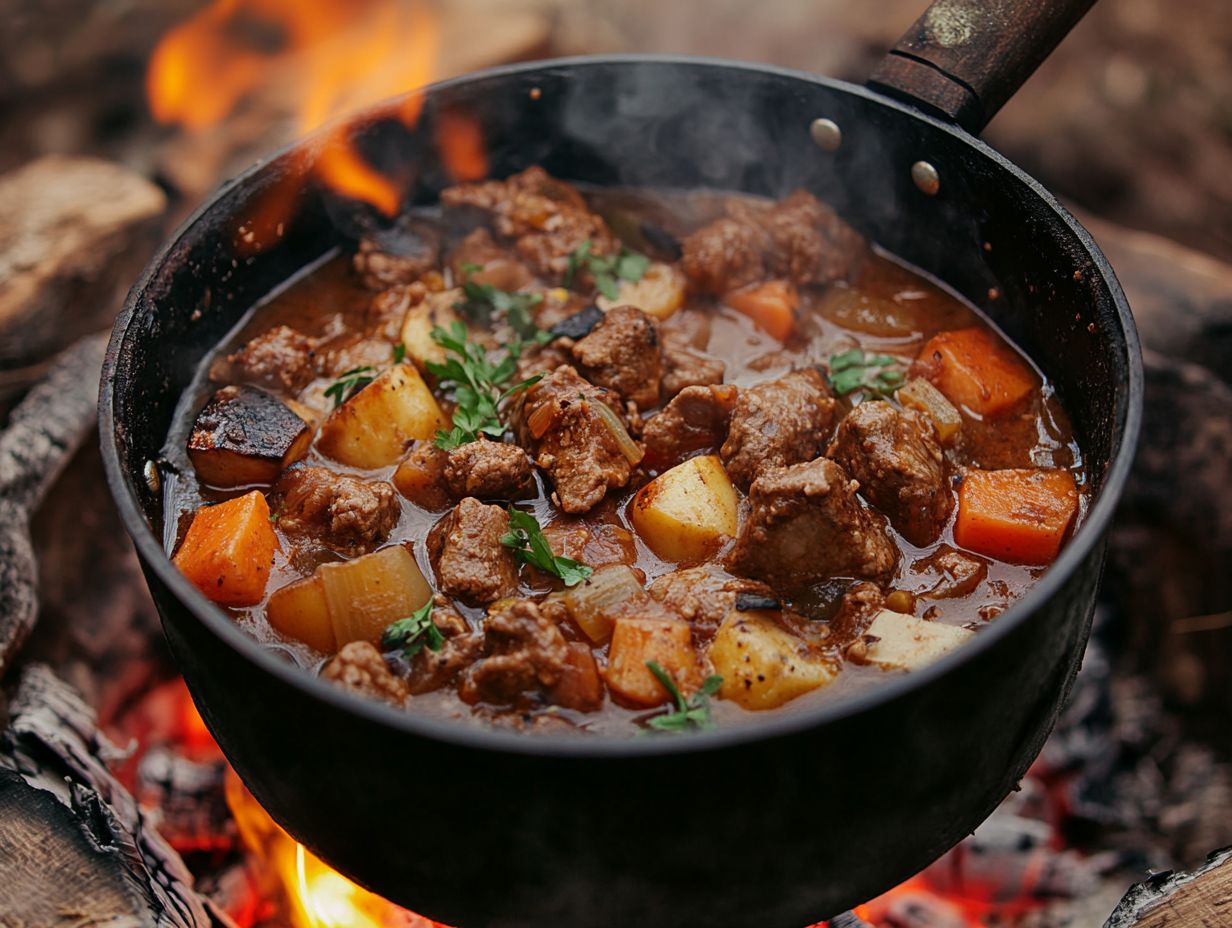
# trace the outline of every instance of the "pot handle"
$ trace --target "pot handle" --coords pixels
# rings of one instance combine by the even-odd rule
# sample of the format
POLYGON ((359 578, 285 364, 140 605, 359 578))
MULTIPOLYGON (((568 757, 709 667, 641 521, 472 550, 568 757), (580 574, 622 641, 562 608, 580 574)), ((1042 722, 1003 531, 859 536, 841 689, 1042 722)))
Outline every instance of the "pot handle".
POLYGON ((868 82, 869 86, 949 119, 973 134, 977 135, 1089 9, 1096 0, 935 0, 884 58, 868 82))

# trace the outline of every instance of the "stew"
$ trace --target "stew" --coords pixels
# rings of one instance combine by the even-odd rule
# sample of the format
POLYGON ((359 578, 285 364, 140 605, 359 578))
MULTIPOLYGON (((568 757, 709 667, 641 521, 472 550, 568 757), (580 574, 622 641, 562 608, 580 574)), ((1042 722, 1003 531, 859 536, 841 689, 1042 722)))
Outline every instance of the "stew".
POLYGON ((673 732, 754 722, 762 710, 797 711, 928 664, 980 632, 1040 575, 1065 543, 1087 504, 1082 458, 1054 390, 1027 358, 954 293, 869 244, 826 205, 802 190, 778 202, 716 193, 581 189, 532 168, 506 179, 464 184, 304 272, 256 308, 201 369, 165 448, 168 545, 181 572, 260 641, 335 684, 416 712, 538 731, 673 732))

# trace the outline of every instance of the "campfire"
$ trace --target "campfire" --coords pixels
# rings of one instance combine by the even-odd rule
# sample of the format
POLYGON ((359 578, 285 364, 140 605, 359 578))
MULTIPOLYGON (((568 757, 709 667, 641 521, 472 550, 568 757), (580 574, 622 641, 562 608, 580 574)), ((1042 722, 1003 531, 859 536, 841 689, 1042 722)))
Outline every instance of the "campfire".
MULTIPOLYGON (((31 565, 0 604, 0 670, 12 695, 0 719, 0 816, 12 815, 14 838, 0 834, 0 863, 44 845, 47 868, 22 867, 0 887, 0 925, 8 907, 35 922, 68 903, 127 914, 143 904, 152 924, 197 928, 422 928, 439 924, 378 897, 331 868, 275 824, 228 766, 168 658, 126 540, 103 492, 96 450, 86 442, 93 394, 72 387, 97 375, 99 340, 83 342, 47 374, 47 359, 75 336, 99 327, 83 319, 50 336, 27 337, 5 362, 0 387, 12 406, 31 383, 40 382, 10 414, 0 444, 0 504, 23 466, 30 485, 66 470, 40 507, 31 493, 0 513, 0 532, 23 541, 30 520, 44 581, 37 591, 31 565), (91 595, 69 595, 48 579, 81 575, 91 595), (68 886, 46 876, 73 872, 84 882, 68 886), (33 632, 35 593, 42 607, 33 632)), ((1209 566, 1187 562, 1177 527, 1210 524, 1203 493, 1227 500, 1226 467, 1212 471, 1197 434, 1178 451, 1181 477, 1147 459, 1111 543, 1110 575, 1084 665, 1057 729, 1022 784, 975 833, 922 872, 876 899, 822 923, 837 928, 1124 928, 1149 925, 1161 906, 1187 913, 1204 898, 1232 901, 1232 854, 1218 850, 1232 841, 1232 768, 1211 744, 1227 730, 1220 695, 1232 691, 1232 670, 1217 648, 1177 645, 1173 636, 1222 633, 1230 626, 1226 611, 1202 614, 1187 583, 1200 589, 1209 566), (1170 513, 1159 501, 1172 484, 1204 489, 1170 513), (1178 712, 1177 683, 1201 677, 1200 690, 1178 712), (1126 893, 1133 883, 1174 868, 1196 871, 1182 877, 1154 877, 1126 893)), ((151 53, 145 77, 149 112, 158 126, 161 190, 130 173, 117 178, 93 166, 39 167, 41 178, 77 177, 73 191, 113 185, 130 209, 92 218, 81 241, 56 243, 55 222, 43 230, 48 256, 35 284, 47 289, 23 313, 51 312, 56 282, 82 273, 82 250, 143 250, 213 184, 258 151, 329 125, 334 118, 471 68, 538 55, 547 45, 543 16, 520 11, 455 12, 420 0, 212 0, 164 32, 151 53), (499 22, 476 43, 458 41, 491 16, 499 22)), ((372 164, 340 130, 326 129, 313 170, 316 180, 388 217, 398 214, 408 180, 372 164)), ((1146 445, 1172 447, 1178 406, 1190 422, 1219 409, 1227 390, 1182 355, 1152 360, 1158 407, 1148 413, 1146 445)), ((1134 303, 1148 340, 1165 329, 1174 294, 1192 284, 1172 252, 1107 227, 1108 251, 1133 258, 1143 297, 1134 303)), ((486 139, 462 114, 436 120, 437 143, 455 180, 478 180, 488 173, 486 139)), ((300 174, 275 191, 238 232, 258 251, 281 233, 300 174)), ((413 92, 389 117, 414 128, 424 99, 413 92)), ((1222 523, 1211 535, 1225 558, 1232 544, 1222 523)), ((56 215, 78 220, 79 196, 56 215)), ((32 184, 29 176, 7 181, 10 193, 32 184)), ((100 293, 125 282, 95 276, 100 293)))

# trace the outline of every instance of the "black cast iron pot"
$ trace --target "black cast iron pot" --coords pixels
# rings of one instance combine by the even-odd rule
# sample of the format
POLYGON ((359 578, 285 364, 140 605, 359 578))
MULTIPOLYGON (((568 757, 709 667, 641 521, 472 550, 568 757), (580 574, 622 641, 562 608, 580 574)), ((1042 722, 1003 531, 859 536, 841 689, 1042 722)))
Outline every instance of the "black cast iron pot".
POLYGON ((201 360, 258 300, 304 265, 347 241, 366 213, 310 180, 319 138, 294 147, 227 184, 182 227, 135 286, 115 327, 101 385, 101 436, 110 485, 138 551, 174 654, 208 726, 245 783, 279 823, 327 862, 392 900, 455 926, 800 927, 871 897, 922 868, 976 826, 1018 782, 1050 731, 1081 657, 1102 564, 1102 538, 1129 466, 1138 427, 1142 371, 1132 318, 1111 269, 1088 235, 1046 190, 955 123, 977 130, 1089 4, 972 2, 934 6, 880 69, 877 91, 780 69, 716 61, 651 58, 574 59, 501 69, 435 85, 413 132, 375 111, 347 124, 366 156, 404 182, 409 201, 430 202, 448 181, 433 144, 433 128, 447 110, 464 112, 482 125, 495 177, 537 164, 562 177, 599 184, 717 188, 780 196, 802 186, 828 201, 871 239, 958 288, 1026 349, 1058 387, 1087 458, 1094 503, 1058 561, 1024 597, 958 652, 918 672, 817 710, 769 712, 758 725, 678 737, 556 739, 443 723, 354 697, 286 664, 238 629, 173 569, 164 550, 159 499, 149 480, 179 397, 201 360), (289 185, 299 192, 281 238, 261 250, 250 247, 253 212, 289 185), (1023 21, 1009 30, 1004 11, 1016 5, 1023 21))

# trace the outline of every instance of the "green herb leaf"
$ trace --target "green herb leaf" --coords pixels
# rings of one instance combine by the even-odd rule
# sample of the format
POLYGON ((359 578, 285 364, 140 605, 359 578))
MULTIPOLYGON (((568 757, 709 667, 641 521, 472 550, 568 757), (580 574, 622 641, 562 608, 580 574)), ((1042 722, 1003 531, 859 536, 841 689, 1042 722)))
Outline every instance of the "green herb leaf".
POLYGON ((541 331, 535 324, 530 309, 542 302, 543 294, 504 291, 490 284, 481 284, 471 280, 472 274, 482 269, 481 265, 463 264, 462 270, 465 277, 462 288, 465 299, 454 304, 454 308, 473 321, 489 324, 495 318, 503 318, 520 339, 537 339, 541 331))
POLYGON ((592 242, 588 238, 570 254, 563 285, 568 288, 572 286, 578 271, 584 267, 590 270, 597 291, 609 300, 614 300, 619 298, 619 280, 634 282, 641 280, 649 267, 650 259, 646 256, 623 247, 618 255, 593 255, 592 242))
POLYGON ((431 618, 434 606, 431 598, 410 616, 393 622, 385 629, 380 642, 382 651, 391 651, 400 649, 407 658, 412 658, 422 650, 425 644, 433 651, 439 651, 445 642, 444 636, 431 618))
POLYGON ((360 366, 344 372, 337 381, 324 391, 325 396, 334 400, 335 408, 341 405, 355 393, 372 382, 377 375, 377 369, 371 366, 360 366))
POLYGON ((829 360, 829 382, 836 394, 843 396, 857 392, 890 397, 906 380, 905 362, 895 356, 866 354, 862 349, 855 348, 833 355, 829 360))
POLYGON ((508 509, 510 530, 500 538, 501 543, 512 550, 515 558, 522 563, 529 564, 562 580, 566 587, 572 587, 582 582, 593 573, 592 568, 569 558, 556 556, 535 517, 510 505, 508 509))
POLYGON ((407 350, 404 343, 399 342, 393 346, 392 355, 394 364, 401 364, 405 359, 407 350))
POLYGON ((684 731, 691 727, 711 728, 715 725, 711 716, 709 698, 718 692, 724 679, 717 675, 708 676, 691 699, 686 700, 669 673, 655 661, 647 661, 646 666, 672 697, 675 707, 661 715, 650 718, 646 724, 656 731, 684 731))

